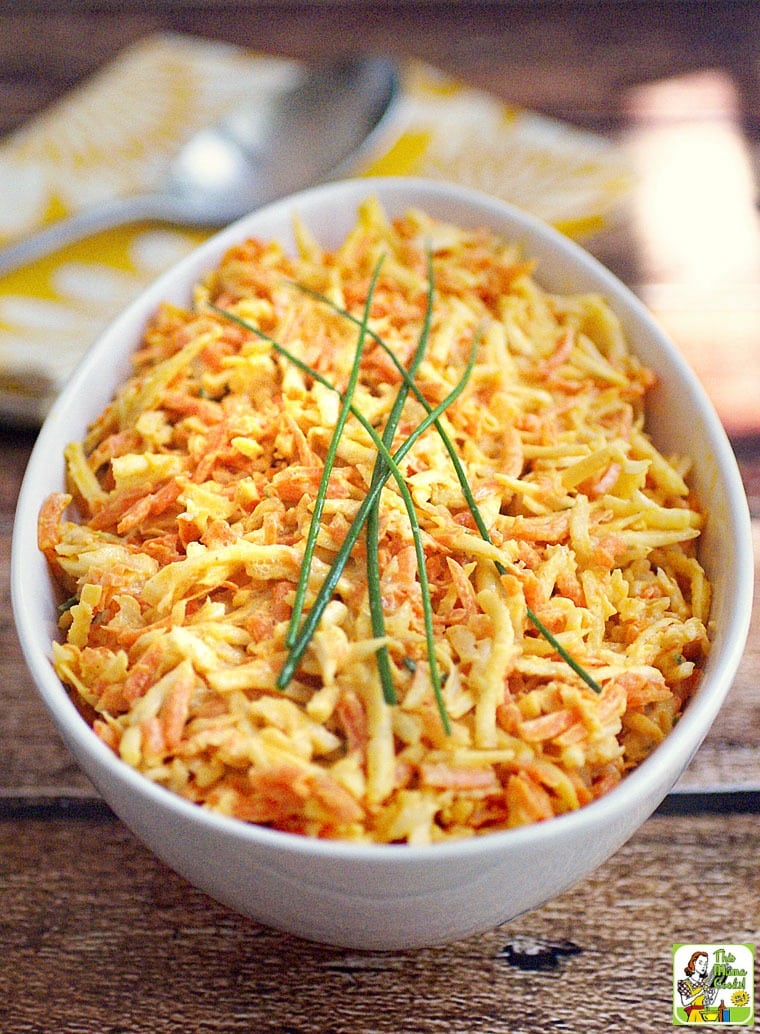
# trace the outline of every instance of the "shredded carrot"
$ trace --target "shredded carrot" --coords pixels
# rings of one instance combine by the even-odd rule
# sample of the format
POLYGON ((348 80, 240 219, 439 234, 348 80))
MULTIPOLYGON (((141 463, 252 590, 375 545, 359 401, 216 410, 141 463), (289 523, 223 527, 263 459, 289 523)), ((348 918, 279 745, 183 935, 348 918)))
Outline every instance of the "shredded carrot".
MULTIPOLYGON (((645 399, 654 375, 631 354, 614 313, 598 295, 558 296, 539 286, 540 269, 494 233, 443 224, 415 210, 392 222, 370 197, 342 245, 328 253, 299 224, 295 256, 271 241, 242 241, 199 286, 190 309, 166 305, 155 314, 135 354, 133 372, 83 439, 66 447, 67 486, 43 504, 38 542, 69 601, 54 648, 55 670, 94 714, 93 729, 126 763, 198 804, 239 819, 309 836, 366 841, 437 842, 550 819, 608 792, 666 736, 696 688, 709 650, 710 587, 696 552, 703 518, 687 482, 688 461, 662 455, 646 435, 645 399), (434 700, 417 554, 399 487, 390 479, 379 497, 378 552, 386 637, 373 639, 364 540, 360 535, 292 680, 278 689, 304 549, 326 457, 356 352, 361 317, 380 255, 354 405, 381 436, 403 378, 383 344, 407 367, 418 345, 428 302, 428 254, 434 271, 432 321, 415 384, 430 409, 449 395, 476 349, 472 376, 439 421, 457 453, 490 540, 481 535, 438 428, 428 428, 401 465, 419 524, 448 732, 434 700), (603 690, 595 694, 529 619, 530 611, 603 690), (397 702, 384 698, 376 661, 385 645, 397 702)), ((304 600, 306 617, 371 485, 378 448, 352 414, 337 445, 304 600)), ((425 406, 410 392, 391 447, 395 450, 425 417, 425 406)))

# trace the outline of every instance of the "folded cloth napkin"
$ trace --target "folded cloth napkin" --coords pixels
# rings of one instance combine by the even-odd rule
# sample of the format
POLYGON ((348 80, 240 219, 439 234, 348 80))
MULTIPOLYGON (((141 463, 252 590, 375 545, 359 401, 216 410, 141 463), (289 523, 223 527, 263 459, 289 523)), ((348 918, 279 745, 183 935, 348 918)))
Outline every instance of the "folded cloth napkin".
MULTIPOLYGON (((98 200, 148 189, 164 174, 178 148, 195 132, 262 91, 282 88, 293 76, 296 63, 227 44, 161 33, 134 44, 96 75, 0 143, 0 241, 15 239, 98 200)), ((395 133, 380 140, 377 149, 354 175, 419 175, 467 184, 515 203, 579 238, 605 224, 630 189, 629 169, 615 146, 602 138, 503 102, 416 61, 402 67, 402 87, 395 133)), ((101 330, 148 283, 195 246, 208 234, 160 225, 141 225, 102 232, 0 279, 0 420, 38 424, 76 363, 101 330)))

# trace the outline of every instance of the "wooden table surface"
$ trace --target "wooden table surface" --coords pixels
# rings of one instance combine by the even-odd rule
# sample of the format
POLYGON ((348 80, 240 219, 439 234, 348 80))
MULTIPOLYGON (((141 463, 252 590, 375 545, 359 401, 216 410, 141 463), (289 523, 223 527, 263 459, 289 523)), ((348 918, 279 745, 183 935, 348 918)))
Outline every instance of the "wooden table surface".
MULTIPOLYGON (((760 608, 756 600, 748 648, 728 701, 678 789, 616 856, 570 892, 505 927, 455 945, 405 954, 361 954, 308 944, 259 927, 207 899, 155 860, 107 810, 61 745, 25 671, 11 616, 8 577, 14 504, 34 433, 9 427, 0 430, 0 905, 0 1030, 5 1034, 148 1034, 243 1031, 309 1034, 594 1031, 662 1032, 670 1029, 671 947, 675 942, 760 942, 760 739, 760 608)), ((85 3, 0 0, 0 132, 9 132, 133 41, 159 28, 222 38, 276 54, 307 58, 363 46, 425 61, 504 98, 622 141, 641 160, 642 180, 625 223, 588 243, 650 305, 704 381, 733 440, 755 520, 756 568, 760 551, 760 222, 756 191, 760 177, 760 6, 755 3, 400 3, 259 3, 105 0, 85 3), (683 170, 679 187, 664 173, 683 170)))

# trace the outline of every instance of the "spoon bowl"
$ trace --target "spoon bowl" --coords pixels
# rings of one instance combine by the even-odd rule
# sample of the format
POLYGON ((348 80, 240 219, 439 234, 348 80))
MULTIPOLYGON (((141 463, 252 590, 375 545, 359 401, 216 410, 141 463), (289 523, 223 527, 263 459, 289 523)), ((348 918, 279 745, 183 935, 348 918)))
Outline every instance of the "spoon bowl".
POLYGON ((0 250, 0 276, 96 232, 136 222, 153 221, 206 228, 220 228, 259 207, 322 180, 340 178, 369 153, 391 119, 399 91, 399 78, 394 62, 379 56, 368 55, 304 68, 294 84, 280 93, 231 112, 222 122, 197 132, 178 152, 165 178, 153 192, 111 199, 52 224, 29 237, 0 250))

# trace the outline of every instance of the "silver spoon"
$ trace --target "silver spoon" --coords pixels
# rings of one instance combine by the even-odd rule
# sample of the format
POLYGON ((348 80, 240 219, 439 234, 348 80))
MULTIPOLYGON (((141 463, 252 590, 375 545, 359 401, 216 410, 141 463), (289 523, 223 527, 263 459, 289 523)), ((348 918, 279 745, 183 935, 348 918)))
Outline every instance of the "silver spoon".
POLYGON ((129 223, 155 221, 195 227, 221 227, 257 207, 319 181, 340 176, 368 150, 389 119, 400 90, 396 66, 384 57, 367 56, 326 65, 306 68, 294 87, 259 104, 254 101, 245 109, 235 111, 217 125, 198 132, 178 153, 165 180, 154 192, 108 200, 43 229, 32 236, 0 250, 0 276, 93 233, 129 223))

